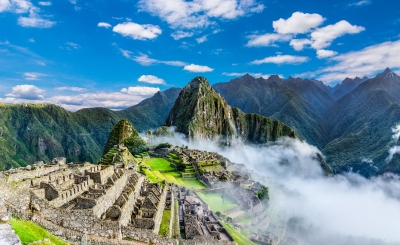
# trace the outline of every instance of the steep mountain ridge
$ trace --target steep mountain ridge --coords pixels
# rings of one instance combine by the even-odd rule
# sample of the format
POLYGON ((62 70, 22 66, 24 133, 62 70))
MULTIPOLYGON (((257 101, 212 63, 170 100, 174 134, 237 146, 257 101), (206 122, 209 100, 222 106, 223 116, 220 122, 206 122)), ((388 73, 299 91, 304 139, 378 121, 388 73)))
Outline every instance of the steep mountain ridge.
POLYGON ((140 131, 156 128, 163 124, 179 93, 180 88, 171 88, 165 91, 160 92, 136 105, 121 111, 114 111, 104 108, 93 108, 83 109, 76 112, 69 112, 57 105, 35 105, 31 104, 11 105, 0 104, 0 170, 7 169, 14 167, 25 166, 36 161, 49 161, 55 157, 64 156, 70 161, 86 161, 97 163, 100 159, 110 131, 119 120, 126 118, 140 131))
POLYGON ((230 107, 226 101, 217 93, 213 89, 205 78, 201 77, 196 77, 181 91, 165 123, 166 126, 175 126, 177 131, 183 133, 192 139, 197 139, 218 140, 228 144, 238 139, 255 143, 263 143, 274 140, 281 136, 285 136, 296 137, 294 130, 278 121, 253 114, 246 114, 239 109, 230 107))

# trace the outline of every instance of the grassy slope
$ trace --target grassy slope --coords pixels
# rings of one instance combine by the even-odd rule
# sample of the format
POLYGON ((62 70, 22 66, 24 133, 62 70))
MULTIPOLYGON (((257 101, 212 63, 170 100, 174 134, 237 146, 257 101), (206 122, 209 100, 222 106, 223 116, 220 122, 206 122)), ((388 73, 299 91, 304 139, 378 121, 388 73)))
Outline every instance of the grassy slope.
POLYGON ((238 245, 257 245, 254 243, 242 234, 237 230, 228 224, 224 223, 221 224, 224 226, 224 227, 229 233, 233 238, 238 245))
POLYGON ((160 229, 158 235, 167 237, 169 236, 169 232, 171 216, 171 210, 167 210, 165 209, 163 213, 162 221, 161 222, 160 229))
POLYGON ((47 232, 46 230, 30 221, 21 220, 13 218, 10 222, 11 225, 15 232, 19 237, 23 245, 46 238, 50 239, 51 242, 56 245, 66 245, 70 244, 66 242, 61 239, 54 236, 47 232))
POLYGON ((197 193, 202 200, 208 204, 211 209, 215 212, 219 211, 220 212, 224 212, 228 210, 232 209, 239 206, 235 202, 225 195, 224 199, 222 199, 221 194, 222 193, 205 193, 197 192, 197 193))

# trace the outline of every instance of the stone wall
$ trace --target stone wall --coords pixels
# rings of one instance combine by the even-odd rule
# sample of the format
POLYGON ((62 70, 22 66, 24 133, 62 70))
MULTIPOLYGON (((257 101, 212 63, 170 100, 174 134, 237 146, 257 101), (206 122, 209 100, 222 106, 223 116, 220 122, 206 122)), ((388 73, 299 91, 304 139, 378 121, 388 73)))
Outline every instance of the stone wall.
POLYGON ((133 191, 128 198, 128 199, 121 208, 121 215, 118 221, 121 226, 126 226, 131 220, 131 213, 133 209, 137 198, 139 197, 140 193, 140 189, 144 178, 141 175, 138 179, 138 180, 133 191))
POLYGON ((93 207, 93 213, 96 217, 100 218, 102 214, 106 212, 109 207, 112 206, 117 199, 119 197, 125 186, 129 175, 128 175, 123 172, 122 171, 122 175, 119 178, 114 181, 114 185, 104 191, 107 192, 96 200, 97 205, 93 207))
POLYGON ((107 182, 108 178, 112 176, 114 174, 114 170, 113 166, 106 166, 98 165, 92 167, 87 170, 85 170, 85 175, 89 175, 90 177, 95 183, 104 184, 107 182))
POLYGON ((59 196, 55 199, 50 201, 50 203, 56 207, 59 207, 68 202, 79 196, 86 191, 88 191, 89 187, 93 185, 93 180, 91 180, 89 176, 87 176, 85 181, 82 182, 78 184, 73 185, 70 189, 62 191, 59 191, 59 196))
POLYGON ((158 234, 159 231, 162 218, 164 209, 165 208, 165 204, 167 192, 165 189, 161 189, 162 191, 160 198, 160 200, 157 206, 157 211, 154 218, 154 227, 153 232, 154 234, 158 234))
POLYGON ((34 169, 28 170, 26 170, 26 168, 15 169, 4 172, 8 177, 7 179, 9 183, 10 182, 15 181, 15 182, 27 179, 37 178, 58 170, 62 167, 58 164, 54 165, 47 165, 35 166, 34 169))

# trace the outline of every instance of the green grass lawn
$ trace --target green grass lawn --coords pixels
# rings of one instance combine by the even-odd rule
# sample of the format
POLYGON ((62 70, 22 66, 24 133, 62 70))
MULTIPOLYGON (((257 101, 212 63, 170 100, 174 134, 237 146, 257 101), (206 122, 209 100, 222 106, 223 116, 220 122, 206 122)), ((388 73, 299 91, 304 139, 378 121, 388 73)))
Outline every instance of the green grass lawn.
POLYGON ((157 183, 158 181, 157 177, 153 174, 153 172, 147 169, 145 169, 143 170, 145 175, 146 175, 147 179, 153 183, 157 183))
POLYGON ((219 193, 205 193, 197 192, 197 193, 202 200, 207 203, 214 213, 218 211, 222 213, 226 211, 234 208, 239 206, 237 205, 235 201, 230 199, 227 195, 225 195, 223 200, 221 196, 223 194, 219 193))
POLYGON ((145 160, 143 163, 151 167, 152 170, 175 170, 170 166, 170 162, 163 158, 152 158, 148 160, 145 160))
POLYGON ((30 221, 21 220, 16 218, 13 218, 10 222, 11 225, 16 234, 18 235, 23 245, 46 238, 50 239, 50 240, 53 244, 60 245, 68 245, 70 244, 57 237, 52 235, 46 231, 46 230, 30 221))
POLYGON ((163 213, 162 220, 160 225, 160 229, 158 235, 166 237, 169 237, 169 232, 171 216, 171 210, 167 210, 165 209, 163 213))
POLYGON ((229 233, 233 238, 238 245, 257 245, 254 243, 242 234, 238 232, 239 231, 228 224, 223 223, 221 222, 224 227, 229 233))

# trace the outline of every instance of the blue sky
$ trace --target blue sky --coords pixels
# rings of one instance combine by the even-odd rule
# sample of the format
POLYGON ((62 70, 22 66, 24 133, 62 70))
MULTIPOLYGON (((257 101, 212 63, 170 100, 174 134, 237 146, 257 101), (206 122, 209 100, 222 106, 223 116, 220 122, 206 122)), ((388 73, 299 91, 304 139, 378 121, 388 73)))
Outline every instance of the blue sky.
POLYGON ((292 76, 318 79, 333 85, 347 77, 372 76, 388 67, 395 71, 400 69, 400 0, 384 0, 302 1, 296 0, 276 1, 242 0, 141 0, 137 1, 123 0, 70 0, 44 1, 22 0, 0 0, 0 101, 4 103, 54 103, 73 111, 81 108, 102 106, 114 109, 121 109, 135 104, 159 91, 174 87, 183 87, 195 76, 205 76, 211 83, 224 82, 247 73, 257 77, 278 74, 285 78, 292 76))

